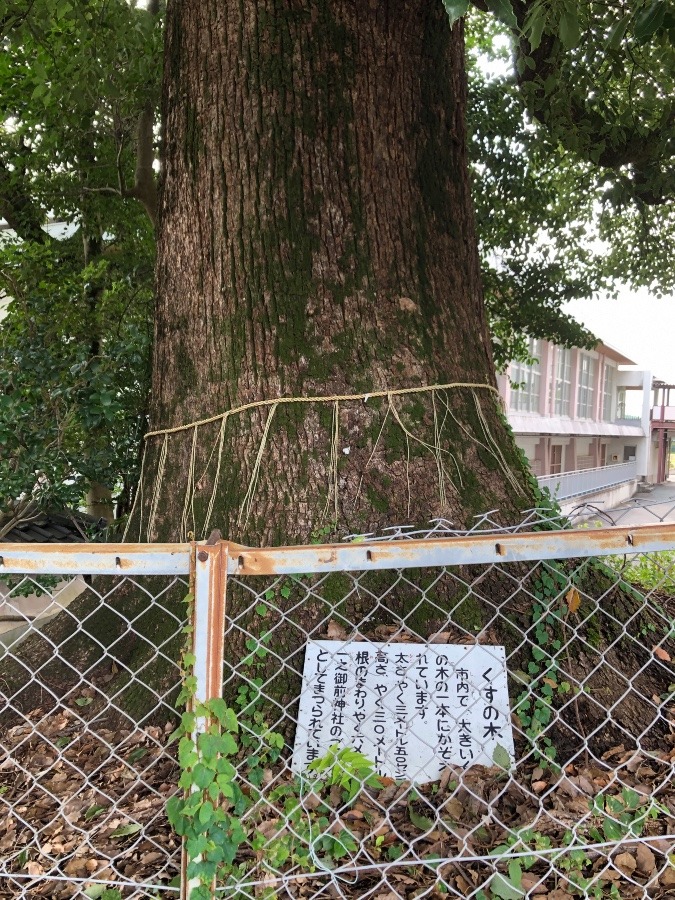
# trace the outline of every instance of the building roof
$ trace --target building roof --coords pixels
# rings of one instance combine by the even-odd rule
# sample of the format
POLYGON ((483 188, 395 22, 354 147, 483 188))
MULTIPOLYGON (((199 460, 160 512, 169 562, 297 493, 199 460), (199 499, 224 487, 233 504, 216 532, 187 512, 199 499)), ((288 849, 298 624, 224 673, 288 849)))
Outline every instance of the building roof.
POLYGON ((635 438, 642 438, 646 434, 641 424, 630 425, 616 422, 609 422, 595 420, 573 419, 561 416, 546 416, 537 414, 519 413, 510 410, 508 414, 509 423, 515 434, 525 435, 530 434, 608 436, 635 438))
POLYGON ((596 345, 595 350, 598 352, 622 365, 638 365, 636 362, 630 359, 614 348, 601 341, 596 345))
POLYGON ((105 525, 105 520, 97 519, 84 513, 65 510, 51 510, 37 513, 16 525, 0 539, 0 542, 17 543, 80 543, 87 542, 92 531, 102 530, 105 525))

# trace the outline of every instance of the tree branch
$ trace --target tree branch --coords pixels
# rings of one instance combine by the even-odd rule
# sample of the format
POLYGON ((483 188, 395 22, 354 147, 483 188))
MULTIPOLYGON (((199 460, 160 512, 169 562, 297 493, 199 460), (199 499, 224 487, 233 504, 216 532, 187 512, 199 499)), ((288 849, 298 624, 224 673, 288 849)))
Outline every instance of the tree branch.
POLYGON ((137 133, 137 142, 135 180, 134 186, 129 189, 123 188, 123 196, 134 197, 142 203, 153 225, 156 226, 157 214, 157 191, 155 173, 153 168, 154 158, 154 110, 151 102, 147 101, 139 117, 137 133))
MULTIPOLYGON (((155 173, 153 168, 154 158, 154 110, 152 102, 148 98, 138 119, 135 179, 134 187, 128 190, 123 189, 125 195, 134 197, 142 203, 154 227, 157 221, 157 189, 155 173)), ((149 0, 146 13, 154 19, 159 16, 160 8, 160 0, 149 0)))
MULTIPOLYGON (((664 169, 662 137, 675 123, 675 111, 671 112, 667 121, 649 129, 625 131, 622 139, 618 141, 615 128, 611 140, 612 122, 588 102, 588 98, 576 91, 568 79, 560 77, 567 52, 556 35, 544 33, 537 48, 532 51, 528 38, 517 35, 516 54, 531 61, 517 76, 517 83, 524 90, 527 108, 533 117, 541 124, 567 149, 596 165, 616 171, 624 187, 639 201, 648 205, 660 205, 672 198, 672 177, 664 169), (629 176, 623 170, 626 166, 633 170, 629 176), (558 85, 551 88, 554 78, 558 85)), ((512 5, 519 28, 523 28, 531 3, 527 0, 513 0, 512 5)), ((484 0, 471 0, 476 8, 484 9, 484 0)))
POLYGON ((1 159, 0 162, 0 214, 17 234, 23 240, 42 244, 46 244, 50 239, 48 234, 42 227, 42 215, 40 211, 34 204, 31 197, 27 194, 19 184, 19 178, 16 172, 12 172, 1 159))
POLYGON ((109 194, 124 198, 135 198, 143 205, 154 227, 156 226, 157 210, 157 190, 155 174, 153 167, 154 159, 154 109, 149 99, 139 116, 137 130, 136 162, 134 184, 131 188, 126 187, 122 157, 124 142, 120 141, 117 157, 118 188, 107 186, 82 188, 87 193, 96 193, 109 194))
MULTIPOLYGON (((119 190, 110 188, 105 191, 127 198, 136 198, 142 205, 155 228, 157 220, 157 191, 156 178, 153 166, 154 162, 154 110, 152 102, 148 98, 138 118, 137 133, 136 162, 134 184, 131 188, 126 188, 121 158, 123 143, 120 144, 117 160, 119 190)), ((160 8, 160 0, 149 0, 146 13, 155 19, 159 14, 160 8)))

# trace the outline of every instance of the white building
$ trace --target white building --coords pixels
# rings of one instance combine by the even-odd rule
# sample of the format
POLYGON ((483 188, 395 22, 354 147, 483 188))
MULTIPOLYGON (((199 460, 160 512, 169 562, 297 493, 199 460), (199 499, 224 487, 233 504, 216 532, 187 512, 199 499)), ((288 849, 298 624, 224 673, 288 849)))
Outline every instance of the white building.
POLYGON ((543 340, 530 340, 530 355, 535 360, 531 365, 513 362, 505 374, 498 377, 499 386, 518 445, 523 449, 540 484, 548 488, 566 510, 586 500, 610 506, 632 496, 639 482, 650 480, 650 416, 652 375, 645 371, 636 371, 634 362, 602 342, 593 350, 563 348, 543 340), (634 403, 626 403, 628 392, 639 391, 634 403))

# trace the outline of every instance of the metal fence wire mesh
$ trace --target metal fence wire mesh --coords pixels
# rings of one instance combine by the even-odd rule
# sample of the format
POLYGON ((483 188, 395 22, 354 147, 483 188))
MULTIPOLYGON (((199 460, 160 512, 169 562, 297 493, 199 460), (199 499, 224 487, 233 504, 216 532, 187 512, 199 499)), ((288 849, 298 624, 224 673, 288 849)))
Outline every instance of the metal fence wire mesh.
MULTIPOLYGON (((467 563, 466 558, 486 556, 485 535, 503 535, 487 515, 459 565, 428 566, 409 540, 459 535, 446 523, 435 523, 429 533, 394 528, 383 541, 399 541, 406 568, 303 573, 291 563, 279 577, 230 577, 223 693, 238 708, 242 747, 237 762, 242 833, 229 890, 231 896, 404 898, 449 896, 478 898, 675 896, 675 787, 675 675, 671 661, 675 631, 675 553, 621 553, 592 557, 570 547, 562 559, 467 563), (484 672, 493 666, 490 682, 503 665, 504 646, 514 745, 508 748, 508 712, 500 711, 484 672), (327 643, 301 680, 308 639, 327 643), (307 702, 298 727, 298 693, 307 702), (299 729, 302 737, 293 762, 292 745, 299 729)), ((369 557, 375 561, 380 540, 368 535, 369 557)), ((305 564, 327 567, 319 553, 306 555, 305 564)), ((490 553, 509 552, 490 538, 490 553)), ((249 569, 265 569, 259 553, 249 569)), ((245 556, 238 557, 241 572, 250 567, 245 556)))
MULTIPOLYGON (((175 726, 175 697, 182 679, 176 660, 183 637, 185 604, 181 602, 188 590, 186 576, 89 576, 96 552, 68 549, 67 571, 62 575, 14 574, 0 577, 0 704, 0 897, 99 897, 107 886, 126 885, 123 896, 146 897, 150 894, 132 884, 167 885, 180 873, 180 841, 166 825, 166 800, 176 789, 179 771, 167 739, 175 726)), ((63 548, 51 547, 42 554, 43 562, 63 548)), ((123 567, 119 556, 111 569, 123 567)))
POLYGON ((119 548, 92 549, 78 566, 56 558, 48 571, 95 576, 68 605, 43 575, 8 576, 7 600, 24 633, 10 632, 0 667, 3 708, 0 741, 0 897, 100 897, 108 887, 127 897, 189 896, 202 879, 203 896, 242 898, 475 898, 479 900, 675 897, 675 526, 570 530, 535 511, 518 526, 506 530, 488 513, 467 534, 440 520, 423 531, 398 526, 381 535, 355 535, 340 545, 255 549, 230 544, 131 547, 130 562, 119 548), (180 683, 200 702, 222 696, 220 725, 202 715, 190 721, 195 753, 170 739, 180 683), (167 821, 164 804, 183 790, 196 815, 179 888, 180 840, 167 821), (185 683, 178 663, 191 552, 194 572, 190 677, 185 683), (20 595, 37 584, 53 605, 32 620, 20 595))
POLYGON ((615 507, 606 510, 603 504, 598 504, 591 501, 585 502, 581 501, 571 512, 569 519, 574 522, 590 522, 598 525, 627 526, 672 522, 675 509, 675 484, 672 490, 665 492, 665 496, 655 499, 649 494, 638 494, 615 507))

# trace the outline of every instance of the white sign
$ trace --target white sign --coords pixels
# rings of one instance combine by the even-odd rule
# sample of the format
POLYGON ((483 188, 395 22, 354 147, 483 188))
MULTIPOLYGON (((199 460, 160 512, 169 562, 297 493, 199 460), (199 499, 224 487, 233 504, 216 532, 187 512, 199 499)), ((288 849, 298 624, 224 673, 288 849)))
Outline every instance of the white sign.
POLYGON ((358 750, 372 762, 380 775, 419 782, 437 780, 447 765, 467 766, 478 764, 488 766, 514 759, 504 648, 499 646, 438 644, 349 642, 322 640, 307 643, 292 767, 297 772, 303 771, 312 761, 325 755, 333 744, 358 750))

